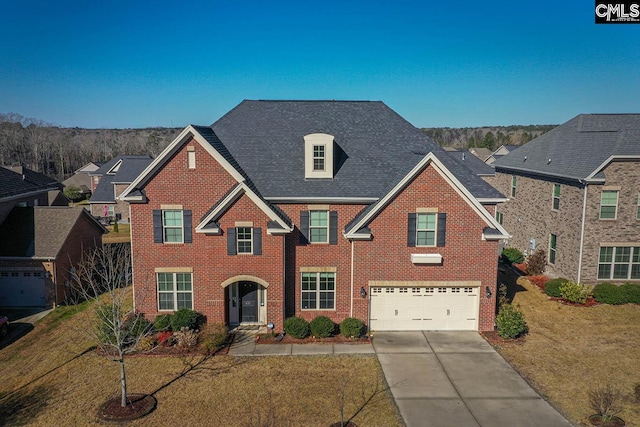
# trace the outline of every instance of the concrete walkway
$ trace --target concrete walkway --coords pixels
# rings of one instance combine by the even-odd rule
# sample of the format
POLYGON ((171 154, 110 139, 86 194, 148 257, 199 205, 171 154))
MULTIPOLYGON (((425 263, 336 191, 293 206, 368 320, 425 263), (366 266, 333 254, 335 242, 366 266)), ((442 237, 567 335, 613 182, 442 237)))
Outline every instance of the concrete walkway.
POLYGON ((377 332, 374 337, 373 345, 395 400, 408 427, 468 426, 495 427, 509 426, 528 427, 568 427, 572 425, 533 390, 501 356, 476 332, 377 332))

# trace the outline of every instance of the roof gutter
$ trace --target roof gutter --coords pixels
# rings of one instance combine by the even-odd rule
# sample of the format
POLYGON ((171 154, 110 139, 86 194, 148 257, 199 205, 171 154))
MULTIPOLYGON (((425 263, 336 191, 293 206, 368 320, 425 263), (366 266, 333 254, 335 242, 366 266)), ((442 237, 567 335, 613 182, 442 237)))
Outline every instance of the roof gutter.
POLYGON ((0 256, 0 260, 15 261, 25 261, 29 260, 42 261, 52 262, 56 260, 56 257, 38 256, 29 257, 9 256, 0 256))
POLYGON ((518 172, 527 173, 540 176, 553 178, 557 178, 574 181, 581 183, 583 182, 583 178, 579 177, 563 175, 550 172, 544 172, 536 170, 523 168, 513 167, 508 166, 496 165, 496 172, 500 172, 500 168, 501 169, 512 172, 514 171, 518 172))

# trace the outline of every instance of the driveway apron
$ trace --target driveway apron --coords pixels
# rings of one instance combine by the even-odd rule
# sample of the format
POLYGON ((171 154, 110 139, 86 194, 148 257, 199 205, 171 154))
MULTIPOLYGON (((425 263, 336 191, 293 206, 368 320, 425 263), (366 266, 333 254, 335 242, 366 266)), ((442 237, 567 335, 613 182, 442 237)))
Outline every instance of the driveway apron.
POLYGON ((373 345, 392 393, 407 427, 465 426, 498 427, 506 426, 543 427, 568 427, 572 425, 533 390, 505 360, 476 332, 377 332, 373 340, 373 345))

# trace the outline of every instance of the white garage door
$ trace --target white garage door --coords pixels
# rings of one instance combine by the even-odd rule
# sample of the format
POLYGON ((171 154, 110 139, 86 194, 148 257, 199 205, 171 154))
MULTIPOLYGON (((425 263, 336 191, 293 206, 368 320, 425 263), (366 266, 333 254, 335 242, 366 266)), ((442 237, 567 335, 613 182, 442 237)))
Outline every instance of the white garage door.
POLYGON ((9 307, 30 307, 32 306, 45 307, 45 295, 44 276, 43 272, 29 271, 2 271, 0 274, 0 306, 9 307))
POLYGON ((371 287, 371 319, 370 324, 372 330, 400 331, 421 330, 478 330, 479 292, 479 287, 371 287))

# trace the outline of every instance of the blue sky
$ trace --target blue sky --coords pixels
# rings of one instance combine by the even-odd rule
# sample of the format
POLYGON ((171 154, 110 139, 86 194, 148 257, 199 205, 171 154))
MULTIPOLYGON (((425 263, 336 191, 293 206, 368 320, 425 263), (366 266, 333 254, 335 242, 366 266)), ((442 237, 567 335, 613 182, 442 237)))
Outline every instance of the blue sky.
POLYGON ((454 127, 523 124, 559 124, 580 113, 640 113, 640 25, 594 25, 594 1, 557 0, 515 1, 332 1, 289 0, 166 1, 22 0, 3 3, 0 19, 0 113, 14 112, 61 126, 108 127, 184 126, 190 123, 210 124, 244 99, 348 99, 381 100, 418 127, 454 127))

